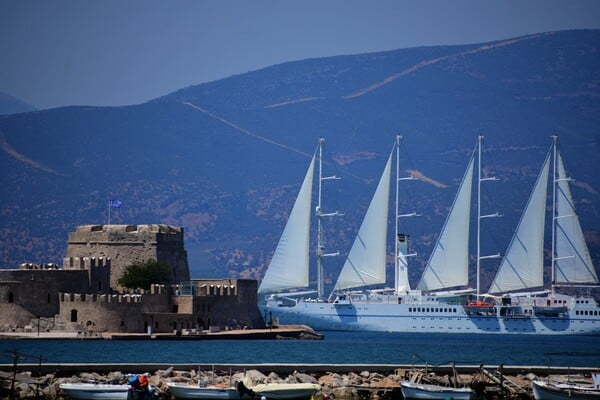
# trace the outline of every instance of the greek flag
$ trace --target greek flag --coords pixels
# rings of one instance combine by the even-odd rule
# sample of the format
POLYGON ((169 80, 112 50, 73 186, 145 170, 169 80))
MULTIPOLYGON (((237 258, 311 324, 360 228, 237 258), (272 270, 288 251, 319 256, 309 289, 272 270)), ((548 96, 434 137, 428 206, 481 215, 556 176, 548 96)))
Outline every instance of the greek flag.
POLYGON ((116 199, 110 199, 109 202, 109 207, 112 208, 119 208, 121 206, 122 202, 120 200, 116 199))

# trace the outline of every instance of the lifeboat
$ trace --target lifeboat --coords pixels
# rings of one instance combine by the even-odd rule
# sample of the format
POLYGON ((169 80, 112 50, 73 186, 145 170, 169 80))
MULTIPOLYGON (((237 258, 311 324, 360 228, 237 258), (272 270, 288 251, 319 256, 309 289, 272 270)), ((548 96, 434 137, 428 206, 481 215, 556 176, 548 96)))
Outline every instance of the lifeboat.
POLYGON ((495 312, 495 308, 493 303, 477 300, 473 301, 469 301, 464 307, 467 314, 486 314, 495 312))

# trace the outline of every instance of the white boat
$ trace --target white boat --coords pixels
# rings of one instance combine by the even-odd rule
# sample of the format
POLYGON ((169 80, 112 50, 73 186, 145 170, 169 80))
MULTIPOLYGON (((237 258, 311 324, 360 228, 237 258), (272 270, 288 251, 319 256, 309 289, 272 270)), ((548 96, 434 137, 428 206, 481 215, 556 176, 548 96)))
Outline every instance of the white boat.
POLYGON ((562 400, 583 399, 587 400, 600 399, 600 389, 595 389, 591 387, 584 386, 567 383, 551 383, 538 380, 533 380, 532 385, 533 395, 536 400, 562 400))
MULTIPOLYGON (((260 307, 263 315, 278 319, 281 324, 306 324, 317 330, 381 331, 400 332, 514 334, 585 334, 600 335, 600 308, 592 296, 585 295, 569 296, 555 292, 523 293, 513 294, 518 289, 542 286, 544 217, 549 164, 549 157, 545 162, 513 239, 489 291, 504 294, 482 301, 479 278, 481 260, 500 256, 482 256, 479 252, 481 221, 499 214, 482 215, 479 201, 477 205, 477 289, 468 289, 469 248, 468 244, 472 188, 476 154, 478 158, 477 196, 479 200, 482 183, 494 178, 482 177, 481 158, 483 137, 480 135, 448 216, 416 290, 411 289, 408 279, 408 238, 398 232, 399 219, 416 213, 399 214, 399 182, 407 178, 399 178, 399 137, 395 142, 396 170, 395 286, 391 289, 367 290, 371 286, 385 284, 387 223, 391 174, 392 151, 359 231, 334 288, 337 296, 323 299, 320 279, 317 298, 293 298, 288 294, 272 293, 260 307), (473 292, 477 295, 474 302, 469 299, 473 292)), ((555 165, 552 183, 554 196, 552 270, 555 284, 573 285, 598 283, 598 277, 591 261, 573 204, 563 163, 554 140, 551 150, 555 165)), ((315 157, 313 157, 299 194, 274 256, 259 289, 259 293, 308 288, 310 206, 315 157), (275 274, 280 278, 280 283, 272 279, 275 274)), ((317 264, 321 272, 321 258, 338 253, 326 254, 321 244, 320 219, 337 213, 326 214, 322 212, 320 200, 321 184, 321 160, 319 156, 319 200, 317 208, 317 264)))
POLYGON ((455 388, 429 384, 423 384, 406 381, 402 381, 401 386, 402 395, 406 399, 442 400, 446 399, 463 400, 469 400, 473 398, 473 391, 469 388, 455 388))
POLYGON ((132 387, 128 384, 114 384, 92 383, 63 383, 59 385, 62 392, 72 399, 101 400, 106 400, 149 399, 154 398, 155 391, 155 387, 150 387, 148 392, 144 392, 136 393, 132 387))
POLYGON ((72 399, 124 400, 128 399, 128 393, 131 387, 127 384, 112 384, 90 383, 61 383, 59 386, 62 391, 72 399))
POLYGON ((240 394, 236 388, 232 387, 207 386, 193 385, 186 383, 182 383, 168 382, 167 384, 170 393, 177 399, 194 399, 217 400, 236 400, 241 398, 240 394))
MULTIPOLYGON (((310 399, 317 391, 321 389, 320 385, 309 383, 273 383, 259 384, 251 386, 248 380, 244 383, 241 388, 230 387, 208 386, 193 385, 185 383, 168 383, 169 392, 177 399, 227 400, 250 399, 254 398, 259 399, 264 397, 268 400, 299 400, 310 399)), ((238 381, 238 386, 242 383, 238 381)))

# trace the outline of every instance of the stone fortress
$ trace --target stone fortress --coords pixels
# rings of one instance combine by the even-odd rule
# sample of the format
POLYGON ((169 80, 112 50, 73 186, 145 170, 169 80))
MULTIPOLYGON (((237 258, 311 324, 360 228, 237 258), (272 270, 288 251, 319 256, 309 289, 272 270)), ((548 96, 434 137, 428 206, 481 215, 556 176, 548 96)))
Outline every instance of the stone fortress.
POLYGON ((119 333, 169 333, 209 329, 214 331, 235 327, 262 328, 264 324, 257 306, 257 284, 256 280, 232 279, 207 280, 191 279, 183 239, 184 228, 156 224, 152 225, 81 225, 69 234, 66 255, 61 268, 55 264, 21 264, 18 269, 0 269, 0 331, 34 331, 38 329, 71 331, 76 330, 83 335, 98 335, 104 332, 119 333), (144 262, 151 259, 168 264, 172 268, 169 284, 152 286, 150 291, 137 290, 133 291, 120 288, 117 282, 128 265, 144 262))

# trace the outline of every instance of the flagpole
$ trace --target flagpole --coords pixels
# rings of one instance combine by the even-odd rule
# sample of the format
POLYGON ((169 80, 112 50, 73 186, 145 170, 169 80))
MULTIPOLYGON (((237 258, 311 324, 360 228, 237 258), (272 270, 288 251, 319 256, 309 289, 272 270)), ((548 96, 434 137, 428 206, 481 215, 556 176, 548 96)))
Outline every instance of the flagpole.
POLYGON ((110 225, 111 209, 111 203, 109 199, 108 202, 108 223, 106 224, 110 225))

